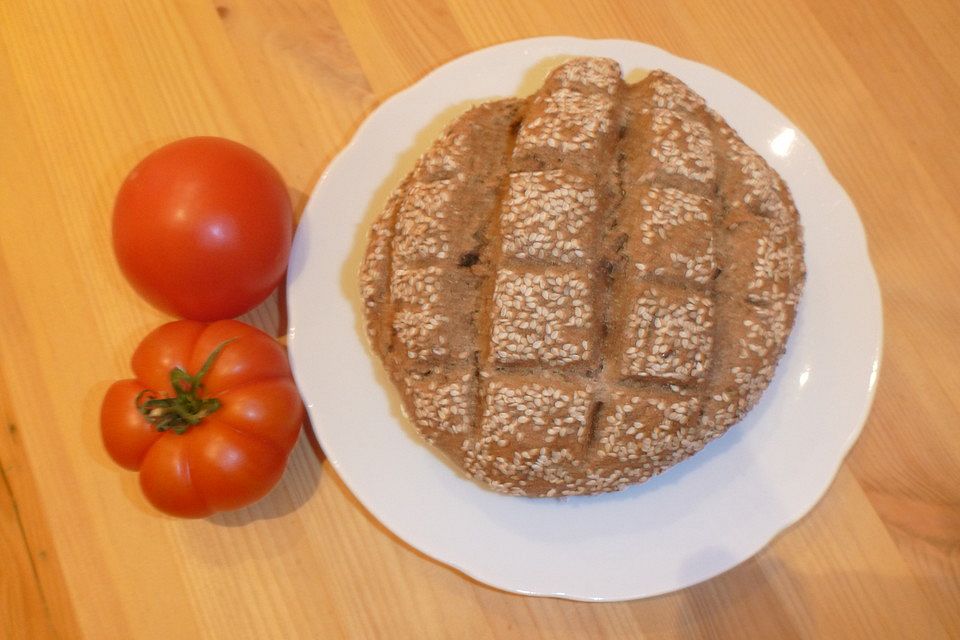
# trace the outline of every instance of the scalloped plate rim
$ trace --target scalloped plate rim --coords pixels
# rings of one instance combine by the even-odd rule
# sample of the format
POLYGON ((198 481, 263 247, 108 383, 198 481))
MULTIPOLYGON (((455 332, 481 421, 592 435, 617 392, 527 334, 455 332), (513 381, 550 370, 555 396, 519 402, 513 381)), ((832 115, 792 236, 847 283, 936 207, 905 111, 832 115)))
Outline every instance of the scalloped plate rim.
MULTIPOLYGON (((352 461, 346 461, 324 444, 330 440, 327 425, 316 402, 311 402, 309 374, 299 352, 305 329, 311 324, 299 314, 300 295, 297 280, 302 269, 291 269, 288 275, 289 349, 294 373, 308 406, 314 431, 329 460, 347 486, 374 517, 413 547, 477 580, 501 589, 518 593, 592 601, 617 601, 657 595, 692 585, 720 574, 756 554, 780 533, 798 521, 814 507, 829 488, 849 450, 857 438, 868 415, 875 391, 882 346, 882 319, 879 288, 869 258, 862 224, 850 199, 833 177, 819 152, 782 114, 755 92, 734 79, 704 64, 681 58, 648 44, 616 39, 593 40, 565 37, 546 37, 513 41, 481 49, 452 60, 435 69, 414 84, 391 96, 365 118, 350 141, 324 171, 308 201, 295 241, 291 262, 303 260, 305 238, 303 220, 315 221, 324 203, 325 185, 362 146, 372 130, 392 111, 404 108, 416 94, 441 81, 446 74, 454 74, 465 61, 522 47, 551 50, 549 55, 572 53, 587 54, 583 49, 597 50, 594 55, 606 55, 598 50, 613 47, 643 49, 676 62, 678 66, 690 66, 717 77, 742 98, 760 102, 775 113, 776 119, 794 128, 802 151, 810 156, 806 161, 829 181, 839 197, 837 207, 854 212, 847 224, 854 223, 858 231, 852 239, 864 257, 869 290, 863 293, 874 306, 869 318, 875 345, 870 355, 873 373, 861 394, 859 418, 851 427, 841 450, 836 450, 827 473, 821 473, 814 489, 806 492, 806 500, 796 502, 788 515, 781 517, 765 540, 744 556, 732 559, 720 567, 694 579, 682 580, 656 588, 621 588, 602 593, 580 593, 570 589, 536 587, 498 578, 495 571, 484 570, 462 557, 450 557, 449 550, 428 540, 417 539, 418 535, 386 514, 358 477, 352 461)), ((758 149, 776 168, 777 162, 768 152, 758 149)), ((496 496, 505 501, 515 498, 496 496)), ((722 112, 732 124, 734 119, 722 112)), ((538 61, 530 58, 527 66, 538 61)))

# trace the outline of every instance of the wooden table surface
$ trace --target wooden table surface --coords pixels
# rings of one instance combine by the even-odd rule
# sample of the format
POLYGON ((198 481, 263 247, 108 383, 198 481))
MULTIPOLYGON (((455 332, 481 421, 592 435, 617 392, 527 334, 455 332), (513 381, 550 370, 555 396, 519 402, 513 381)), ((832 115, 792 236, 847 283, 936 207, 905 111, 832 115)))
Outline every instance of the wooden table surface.
MULTIPOLYGON (((960 5, 954 0, 833 0, 660 3, 594 2, 374 2, 370 0, 5 1, 0 2, 0 607, 0 638, 431 638, 960 637, 960 198, 960 5), (376 105, 442 63, 483 46, 524 37, 559 34, 643 40, 723 70, 763 95, 810 137, 860 210, 883 293, 885 333, 883 362, 876 400, 861 437, 819 506, 753 558, 718 578, 682 591, 637 602, 595 604, 516 596, 483 586, 416 552, 375 521, 350 494, 310 438, 302 435, 280 487, 254 507, 193 522, 157 516, 139 495, 135 476, 112 465, 98 440, 98 406, 109 382, 128 375, 129 355, 144 334, 168 318, 135 296, 117 268, 110 245, 111 201, 124 174, 149 150, 182 136, 213 133, 248 143, 274 161, 289 184, 298 214, 320 173, 376 105)), ((277 295, 244 318, 272 331, 283 332, 277 295)))

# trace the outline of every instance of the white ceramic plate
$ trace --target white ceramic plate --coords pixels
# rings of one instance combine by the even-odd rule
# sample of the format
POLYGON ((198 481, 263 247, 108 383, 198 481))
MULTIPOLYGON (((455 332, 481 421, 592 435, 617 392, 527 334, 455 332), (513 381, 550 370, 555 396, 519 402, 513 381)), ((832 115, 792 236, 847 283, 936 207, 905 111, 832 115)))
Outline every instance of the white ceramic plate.
POLYGON ((317 184, 297 231, 288 278, 289 348, 295 374, 322 449, 348 487, 378 520, 415 548, 483 582, 508 591, 585 600, 621 600, 649 596, 685 587, 720 574, 755 554, 776 535, 811 509, 827 488, 866 419, 878 375, 882 331, 879 290, 856 209, 806 137, 763 98, 721 72, 634 41, 540 38, 495 46, 452 61, 390 99, 371 114, 317 184), (747 418, 696 456, 647 483, 616 494, 560 500, 505 497, 466 480, 421 443, 399 411, 399 399, 362 337, 357 274, 368 225, 395 185, 442 127, 470 104, 529 90, 565 55, 602 55, 618 60, 625 70, 662 68, 680 77, 708 100, 774 166, 791 187, 804 224, 809 275, 793 335, 770 388, 747 418))

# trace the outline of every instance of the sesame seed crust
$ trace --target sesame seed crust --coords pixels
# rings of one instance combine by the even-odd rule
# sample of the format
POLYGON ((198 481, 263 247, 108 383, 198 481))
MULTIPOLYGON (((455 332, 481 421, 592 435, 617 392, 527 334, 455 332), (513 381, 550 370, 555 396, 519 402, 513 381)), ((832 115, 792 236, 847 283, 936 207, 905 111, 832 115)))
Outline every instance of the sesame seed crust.
POLYGON ((800 218, 785 182, 697 93, 671 74, 654 70, 638 83, 626 85, 617 62, 600 58, 576 58, 555 69, 532 97, 481 104, 456 120, 419 160, 372 225, 359 279, 369 338, 403 397, 405 412, 422 437, 480 483, 502 493, 530 496, 561 496, 614 491, 646 480, 681 462, 727 431, 757 403, 772 378, 794 321, 805 276, 800 218))
POLYGON ((620 372, 625 377, 630 376, 642 379, 652 379, 674 384, 688 385, 704 377, 710 362, 712 347, 713 303, 710 298, 677 290, 671 291, 662 287, 648 286, 640 289, 626 323, 624 343, 629 345, 624 352, 620 372))
POLYGON ((592 352, 593 316, 589 278, 576 272, 552 269, 539 273, 521 273, 508 269, 498 271, 493 298, 493 318, 491 335, 492 357, 496 364, 533 363, 545 366, 562 366, 587 360, 592 352))
POLYGON ((553 92, 553 87, 576 90, 585 93, 606 93, 612 95, 617 93, 620 83, 621 72, 618 64, 613 60, 601 58, 581 58, 572 60, 558 68, 545 82, 545 89, 553 92))
POLYGON ((568 263, 579 262, 585 257, 585 239, 589 241, 587 223, 596 216, 598 204, 597 192, 587 180, 562 170, 552 171, 520 172, 511 176, 500 220, 503 254, 519 259, 534 258, 542 260, 557 260, 568 263))
POLYGON ((609 96, 602 94, 585 95, 573 89, 563 88, 555 92, 535 99, 532 108, 536 110, 536 115, 522 126, 516 142, 518 153, 530 152, 545 147, 565 152, 589 151, 596 148, 600 137, 610 129, 613 102, 609 96))
POLYGON ((633 264, 640 276, 658 275, 680 281, 691 281, 697 285, 706 286, 713 280, 717 270, 713 232, 717 206, 714 200, 670 187, 652 186, 634 191, 627 189, 631 196, 635 193, 640 197, 627 197, 621 219, 627 230, 627 252, 633 259, 633 264))
POLYGON ((706 105, 702 97, 697 94, 677 78, 661 70, 654 70, 648 75, 647 82, 649 89, 646 93, 649 103, 649 108, 665 109, 679 113, 695 113, 704 109, 706 105))
POLYGON ((688 397, 666 390, 660 393, 639 394, 626 391, 615 391, 609 403, 602 408, 598 423, 597 445, 590 461, 595 468, 611 471, 621 470, 622 476, 636 483, 648 479, 661 469, 671 466, 700 450, 703 445, 699 437, 698 421, 700 400, 696 397, 688 397))

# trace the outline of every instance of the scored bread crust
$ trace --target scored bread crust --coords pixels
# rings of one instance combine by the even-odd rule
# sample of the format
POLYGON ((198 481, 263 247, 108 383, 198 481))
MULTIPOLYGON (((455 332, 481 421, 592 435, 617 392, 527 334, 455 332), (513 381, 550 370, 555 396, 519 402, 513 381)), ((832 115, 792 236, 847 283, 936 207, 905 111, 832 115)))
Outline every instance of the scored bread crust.
POLYGON ((497 490, 517 495, 552 496, 606 492, 644 481, 693 454, 745 416, 768 386, 793 324, 805 276, 802 235, 797 212, 785 182, 696 93, 674 76, 657 69, 635 84, 624 83, 618 63, 604 58, 575 58, 554 70, 534 96, 484 103, 458 118, 418 161, 374 222, 361 268, 361 291, 369 340, 401 394, 405 410, 420 434, 471 476, 497 490))

